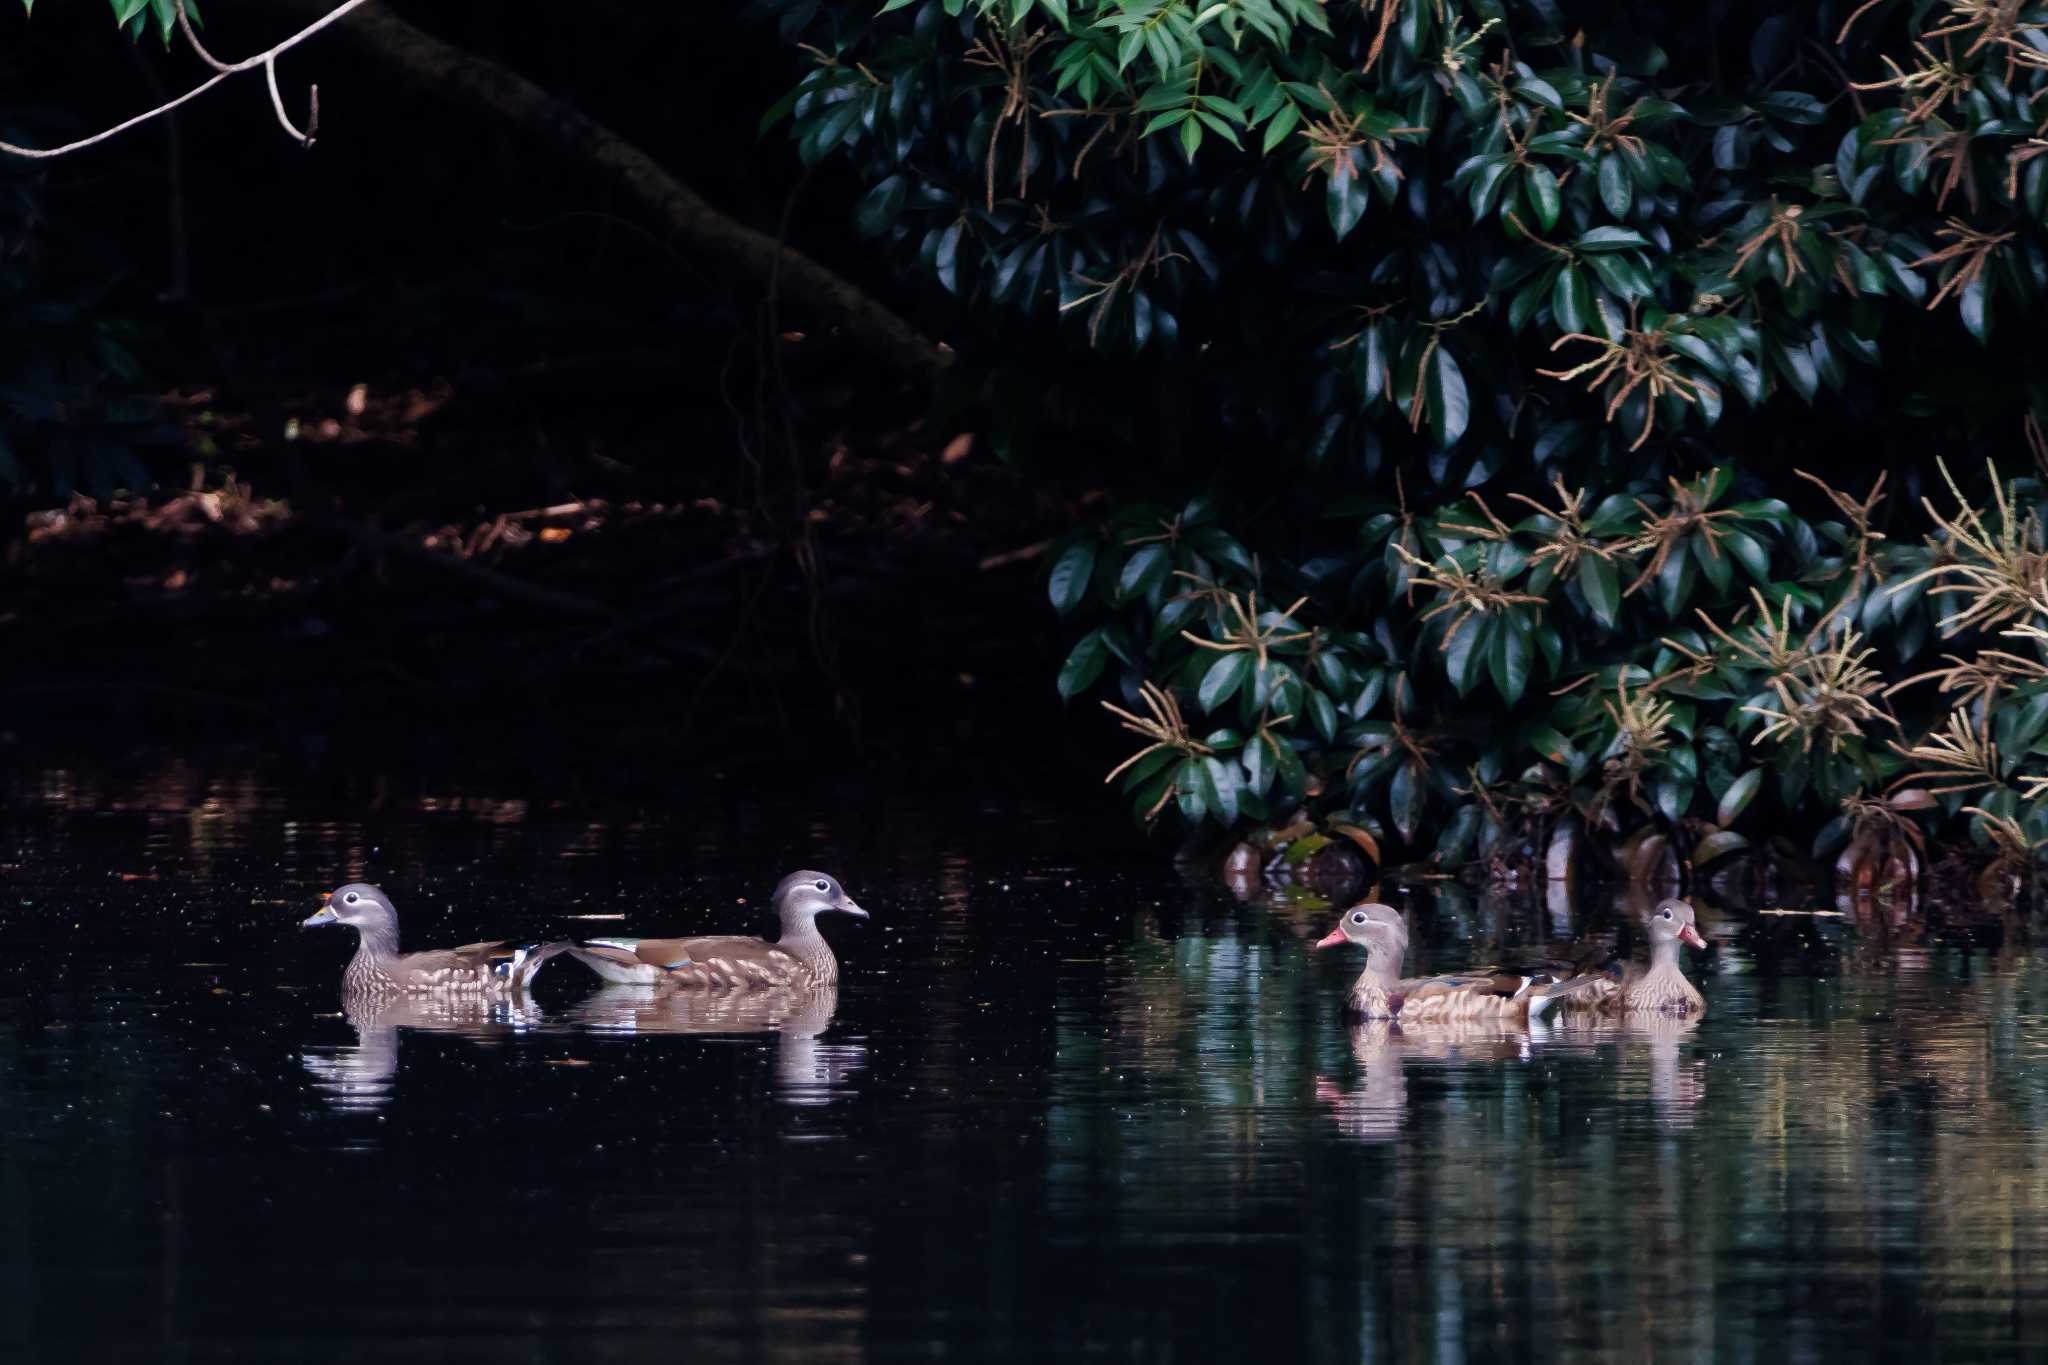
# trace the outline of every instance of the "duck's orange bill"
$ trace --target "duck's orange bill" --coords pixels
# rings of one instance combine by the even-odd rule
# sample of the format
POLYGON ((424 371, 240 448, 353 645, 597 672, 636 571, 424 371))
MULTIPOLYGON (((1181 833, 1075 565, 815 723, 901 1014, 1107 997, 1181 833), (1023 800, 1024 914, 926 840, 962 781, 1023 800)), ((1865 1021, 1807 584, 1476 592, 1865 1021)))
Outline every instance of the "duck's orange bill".
POLYGON ((1687 924, 1680 927, 1680 938, 1686 943, 1696 948, 1704 950, 1709 946, 1693 925, 1687 924))
POLYGON ((1320 950, 1338 946, 1346 941, 1341 927, 1335 929, 1314 944, 1315 949, 1320 950))

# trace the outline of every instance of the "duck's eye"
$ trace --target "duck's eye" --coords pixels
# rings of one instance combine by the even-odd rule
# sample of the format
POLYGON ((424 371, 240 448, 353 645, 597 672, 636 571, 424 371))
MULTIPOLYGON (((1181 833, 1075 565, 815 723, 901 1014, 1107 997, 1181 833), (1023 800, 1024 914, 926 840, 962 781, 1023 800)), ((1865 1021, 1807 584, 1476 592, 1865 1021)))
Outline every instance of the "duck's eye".
POLYGON ((815 882, 816 889, 820 892, 829 892, 830 886, 829 882, 824 879, 820 879, 815 882))
POLYGON ((345 903, 353 905, 360 901, 360 896, 356 893, 351 892, 344 897, 345 903))
POLYGON ((1673 911, 1667 908, 1662 911, 1662 918, 1666 920, 1671 920, 1673 917, 1673 911))
POLYGON ((1362 912, 1355 912, 1351 917, 1352 923, 1362 925, 1366 922, 1367 916, 1362 912))

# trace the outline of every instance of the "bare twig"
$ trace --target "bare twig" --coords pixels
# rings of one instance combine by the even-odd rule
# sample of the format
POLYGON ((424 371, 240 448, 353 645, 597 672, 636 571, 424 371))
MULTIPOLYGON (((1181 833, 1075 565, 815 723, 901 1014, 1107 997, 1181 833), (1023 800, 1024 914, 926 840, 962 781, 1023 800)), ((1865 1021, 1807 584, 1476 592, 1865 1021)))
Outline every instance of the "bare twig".
POLYGON ((27 159, 46 159, 62 156, 104 142, 130 129, 153 120, 194 99, 237 74, 260 67, 264 69, 275 113, 285 131, 303 146, 310 146, 317 130, 318 111, 317 86, 312 91, 307 127, 302 133, 286 115, 274 68, 278 57, 366 4, 369 0, 345 0, 316 21, 269 48, 237 63, 223 63, 201 45, 189 22, 183 0, 173 0, 181 29, 194 50, 217 74, 186 93, 97 134, 53 148, 30 148, 0 141, 0 151, 27 159))

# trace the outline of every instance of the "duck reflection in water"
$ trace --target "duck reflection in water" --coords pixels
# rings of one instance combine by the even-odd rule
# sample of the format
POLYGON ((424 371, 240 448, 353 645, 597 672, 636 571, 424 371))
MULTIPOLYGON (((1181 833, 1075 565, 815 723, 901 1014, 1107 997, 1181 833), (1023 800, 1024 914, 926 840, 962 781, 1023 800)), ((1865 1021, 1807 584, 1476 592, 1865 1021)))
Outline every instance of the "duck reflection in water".
POLYGON ((344 996, 344 1014, 358 1036, 355 1046, 309 1047, 300 1058, 313 1080, 314 1087, 335 1109, 372 1112, 389 1101, 399 1061, 401 1031, 406 1029, 455 1034, 483 1043, 497 1042, 537 1028, 543 1020, 539 1008, 520 994, 490 998, 426 995, 398 996, 344 996))
POLYGON ((779 1035, 775 1064, 774 1095, 784 1103, 807 1106, 826 1105, 844 1096, 848 1079, 865 1066, 866 1046, 854 1041, 826 1042, 821 1040, 832 1021, 839 995, 836 984, 822 987, 747 991, 657 991, 629 986, 607 987, 583 1002, 568 1015, 572 1023, 598 1033, 736 1035, 773 1032, 779 1035))
POLYGON ((1701 1016, 1639 1011, 1618 1016, 1603 1016, 1580 1011, 1558 1020, 1548 1034, 1554 1040, 1616 1045, 1620 1048, 1622 1098, 1635 1101, 1647 1093, 1657 1125, 1670 1132, 1692 1129, 1705 1091, 1705 1059, 1681 1061, 1681 1043, 1701 1026, 1701 1016))
POLYGON ((1326 1075, 1316 1078, 1316 1099, 1331 1108, 1338 1128, 1346 1137, 1363 1142, 1388 1142, 1399 1136, 1407 1116, 1406 1066, 1411 1062, 1495 1064, 1527 1058, 1532 1042, 1529 1030, 1495 1021, 1449 1021, 1401 1025, 1385 1020, 1361 1020, 1348 1026, 1350 1049, 1358 1069, 1358 1080, 1346 1087, 1326 1075))

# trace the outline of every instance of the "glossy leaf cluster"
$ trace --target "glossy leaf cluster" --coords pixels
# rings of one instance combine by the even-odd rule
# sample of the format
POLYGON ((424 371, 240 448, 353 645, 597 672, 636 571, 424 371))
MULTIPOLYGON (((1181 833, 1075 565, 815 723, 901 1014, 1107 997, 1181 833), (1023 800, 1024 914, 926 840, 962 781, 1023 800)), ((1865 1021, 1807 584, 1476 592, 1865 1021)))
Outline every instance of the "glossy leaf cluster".
MULTIPOLYGON (((1748 811, 1843 812, 1837 832, 1877 818, 1863 805, 1918 769, 1945 707, 1886 690, 1925 664, 1948 616, 1935 596, 1954 530, 1922 512, 1937 453, 2017 449, 2022 423, 2047 405, 2035 313, 2048 283, 2048 5, 2014 3, 1629 5, 1542 0, 867 0, 764 0, 814 65, 779 110, 805 159, 842 158, 868 185, 854 222, 979 329, 961 348, 1047 370, 1080 355, 1140 377, 1149 357, 1188 371, 1221 439, 1200 483, 1229 495, 1133 508, 1065 548, 1052 567, 1052 601, 1083 630, 1058 679, 1070 698, 1103 688, 1145 746, 1119 774, 1140 813, 1236 823, 1320 801, 1454 858, 1488 850, 1528 816, 1609 826, 1637 817, 1727 825, 1748 811), (1822 429, 1839 449, 1796 448, 1822 429)), ((2033 681, 2015 673, 1975 700, 1984 734, 2033 681)), ((1951 620, 1951 647, 1998 648, 1951 620)))

